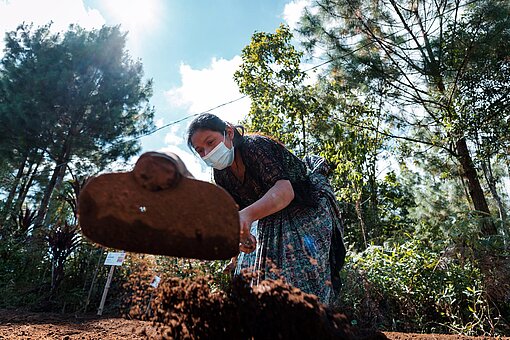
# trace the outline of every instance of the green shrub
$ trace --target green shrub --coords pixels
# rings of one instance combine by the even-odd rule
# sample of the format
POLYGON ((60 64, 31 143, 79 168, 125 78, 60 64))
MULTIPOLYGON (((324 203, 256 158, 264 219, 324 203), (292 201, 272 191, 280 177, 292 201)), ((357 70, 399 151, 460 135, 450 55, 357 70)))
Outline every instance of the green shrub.
POLYGON ((496 308, 491 304, 484 287, 484 278, 480 270, 471 260, 456 256, 457 251, 437 251, 426 246, 416 239, 403 242, 369 247, 365 251, 358 253, 349 252, 348 260, 344 271, 344 285, 342 291, 340 306, 350 314, 356 323, 364 323, 363 327, 374 326, 388 330, 414 332, 427 332, 458 333, 468 335, 493 335, 501 332, 504 325, 496 308))

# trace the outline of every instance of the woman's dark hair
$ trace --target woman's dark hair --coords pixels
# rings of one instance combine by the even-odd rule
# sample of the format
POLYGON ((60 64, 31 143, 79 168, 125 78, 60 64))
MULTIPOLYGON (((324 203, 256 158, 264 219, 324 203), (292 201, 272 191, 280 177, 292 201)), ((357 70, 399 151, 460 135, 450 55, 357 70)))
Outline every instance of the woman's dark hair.
POLYGON ((244 127, 239 125, 233 126, 224 121, 215 115, 208 113, 203 113, 196 117, 190 124, 188 128, 187 138, 187 142, 188 146, 191 150, 194 150, 191 139, 195 132, 202 130, 208 130, 215 131, 221 133, 226 131, 227 126, 232 126, 234 130, 234 134, 233 143, 234 147, 239 147, 243 143, 244 127))

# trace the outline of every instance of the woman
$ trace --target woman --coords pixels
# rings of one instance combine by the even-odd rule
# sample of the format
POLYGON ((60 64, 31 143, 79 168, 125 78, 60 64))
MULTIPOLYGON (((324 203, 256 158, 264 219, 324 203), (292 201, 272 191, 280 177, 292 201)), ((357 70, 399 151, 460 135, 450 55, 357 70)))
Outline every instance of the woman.
POLYGON ((345 249, 342 239, 343 230, 339 209, 332 189, 326 177, 327 167, 320 156, 308 157, 303 162, 278 142, 264 136, 256 135, 244 136, 244 129, 240 127, 233 127, 214 115, 206 113, 195 118, 188 128, 188 145, 210 166, 214 168, 215 183, 231 194, 239 206, 241 244, 245 242, 253 231, 257 241, 256 251, 250 254, 240 253, 235 273, 239 274, 242 269, 249 268, 256 273, 254 284, 265 278, 275 278, 279 275, 283 276, 289 284, 299 288, 305 292, 317 295, 322 302, 329 303, 333 301, 340 284, 339 273, 345 258, 345 249), (257 226, 250 231, 252 224, 257 226))

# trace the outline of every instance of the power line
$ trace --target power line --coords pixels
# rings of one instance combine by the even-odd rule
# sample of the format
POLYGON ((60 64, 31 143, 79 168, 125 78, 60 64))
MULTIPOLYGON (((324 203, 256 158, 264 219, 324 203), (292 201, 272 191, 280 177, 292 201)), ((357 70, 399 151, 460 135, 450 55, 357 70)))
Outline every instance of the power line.
MULTIPOLYGON (((214 107, 204 111, 197 113, 191 114, 172 122, 166 124, 141 135, 128 140, 123 141, 119 141, 116 145, 136 140, 153 134, 161 130, 201 114, 210 112, 224 106, 226 106, 243 99, 247 97, 247 95, 244 95, 238 98, 218 105, 214 107)), ((307 73, 330 63, 336 60, 346 57, 355 53, 373 43, 374 42, 370 42, 365 44, 338 57, 332 58, 310 68, 303 71, 303 73, 307 73)), ((395 32, 388 36, 388 37, 397 33, 395 32)))
POLYGON ((241 100, 248 96, 244 95, 236 99, 221 104, 207 110, 201 112, 188 115, 175 121, 173 121, 162 126, 154 129, 139 136, 132 138, 128 140, 120 141, 113 144, 116 145, 121 144, 133 141, 153 134, 161 130, 191 118, 199 115, 205 113, 215 110, 219 108, 233 103, 241 100))
POLYGON ((177 120, 164 125, 158 128, 152 130, 144 134, 132 139, 133 140, 139 139, 154 133, 158 131, 168 127, 179 123, 188 119, 199 115, 205 113, 212 111, 224 106, 231 104, 247 97, 247 95, 244 95, 236 99, 221 104, 207 110, 197 113, 189 115, 177 120))
MULTIPOLYGON (((134 138, 116 143, 114 144, 116 145, 129 142, 140 139, 153 134, 168 127, 172 126, 189 119, 197 116, 201 114, 209 112, 217 109, 221 107, 229 105, 240 100, 244 99, 248 95, 244 95, 238 98, 218 105, 214 107, 204 111, 197 113, 191 114, 177 120, 164 125, 134 138)), ((375 43, 374 41, 370 41, 344 54, 327 60, 319 64, 313 66, 303 71, 305 73, 312 71, 330 63, 336 60, 342 59, 353 54, 366 47, 375 43)), ((386 35, 384 38, 388 38, 397 34, 403 31, 406 31, 405 27, 386 35)), ((472 4, 477 2, 479 0, 472 0, 460 5, 456 8, 461 8, 472 4)), ((443 14, 453 11, 453 9, 447 9, 443 14)))

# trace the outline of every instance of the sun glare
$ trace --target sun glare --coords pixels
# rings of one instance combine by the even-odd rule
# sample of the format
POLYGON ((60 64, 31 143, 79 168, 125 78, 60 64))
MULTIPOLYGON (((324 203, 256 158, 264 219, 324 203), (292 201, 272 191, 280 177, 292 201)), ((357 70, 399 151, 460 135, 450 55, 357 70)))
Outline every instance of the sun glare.
POLYGON ((141 29, 145 30, 154 27, 157 23, 161 8, 160 0, 105 0, 104 3, 110 15, 119 23, 125 28, 131 31, 141 29))

